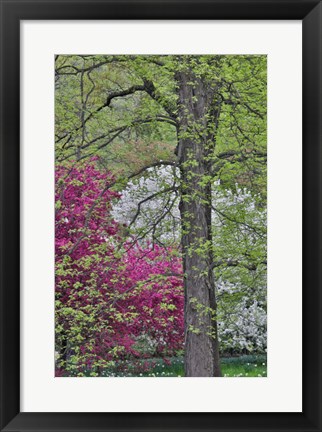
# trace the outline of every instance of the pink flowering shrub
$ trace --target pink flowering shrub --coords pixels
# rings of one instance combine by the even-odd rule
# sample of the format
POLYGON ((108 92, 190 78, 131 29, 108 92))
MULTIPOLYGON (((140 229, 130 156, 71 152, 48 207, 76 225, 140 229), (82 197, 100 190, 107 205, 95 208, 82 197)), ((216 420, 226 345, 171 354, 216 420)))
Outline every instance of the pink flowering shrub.
POLYGON ((59 353, 57 364, 57 375, 83 375, 86 370, 96 377, 103 369, 116 367, 118 362, 130 358, 141 358, 154 356, 170 356, 183 348, 183 297, 181 261, 176 250, 157 246, 141 248, 125 237, 126 228, 117 223, 111 216, 112 202, 120 198, 120 194, 112 189, 115 180, 110 174, 98 171, 93 160, 83 166, 56 166, 56 202, 55 219, 56 241, 55 247, 56 303, 56 348, 59 353))

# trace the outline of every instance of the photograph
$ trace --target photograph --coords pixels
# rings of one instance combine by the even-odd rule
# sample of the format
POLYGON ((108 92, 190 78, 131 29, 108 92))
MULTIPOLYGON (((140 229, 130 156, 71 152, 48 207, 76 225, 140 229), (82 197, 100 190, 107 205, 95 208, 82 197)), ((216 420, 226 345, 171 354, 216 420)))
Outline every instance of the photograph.
POLYGON ((55 62, 55 377, 267 377, 267 55, 66 55, 56 54, 55 62))
POLYGON ((1 56, 0 79, 1 96, 0 123, 0 226, 0 322, 0 432, 18 431, 161 432, 322 432, 321 352, 322 210, 321 153, 322 123, 322 0, 173 0, 166 2, 159 0, 40 0, 0 0, 1 56))

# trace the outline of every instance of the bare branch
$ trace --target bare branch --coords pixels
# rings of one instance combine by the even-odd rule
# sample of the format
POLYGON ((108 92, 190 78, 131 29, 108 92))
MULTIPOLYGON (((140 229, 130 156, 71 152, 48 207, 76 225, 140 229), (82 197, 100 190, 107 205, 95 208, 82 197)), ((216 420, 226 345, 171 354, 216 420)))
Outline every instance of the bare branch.
POLYGON ((129 225, 130 228, 135 222, 140 213, 141 207, 143 204, 153 199, 158 196, 168 192, 172 192, 179 189, 174 186, 171 186, 153 194, 146 198, 140 201, 138 204, 136 213, 133 218, 129 225))

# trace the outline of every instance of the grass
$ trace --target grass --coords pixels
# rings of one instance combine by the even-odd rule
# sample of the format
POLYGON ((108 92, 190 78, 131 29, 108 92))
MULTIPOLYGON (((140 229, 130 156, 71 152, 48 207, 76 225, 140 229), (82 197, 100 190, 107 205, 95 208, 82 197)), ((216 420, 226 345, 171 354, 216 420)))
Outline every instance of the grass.
POLYGON ((224 377, 267 377, 267 364, 263 362, 264 363, 258 364, 248 364, 244 365, 232 364, 234 365, 226 364, 222 364, 222 373, 224 377))
MULTIPOLYGON (((221 368, 223 377, 267 377, 267 361, 265 355, 243 355, 245 356, 224 358, 221 359, 221 368)), ((166 364, 162 359, 153 359, 145 361, 145 363, 151 362, 151 366, 146 372, 139 372, 133 368, 131 368, 131 362, 128 363, 128 367, 126 372, 115 372, 107 371, 103 372, 101 376, 118 377, 184 377, 183 357, 175 357, 170 359, 170 364, 166 364)))

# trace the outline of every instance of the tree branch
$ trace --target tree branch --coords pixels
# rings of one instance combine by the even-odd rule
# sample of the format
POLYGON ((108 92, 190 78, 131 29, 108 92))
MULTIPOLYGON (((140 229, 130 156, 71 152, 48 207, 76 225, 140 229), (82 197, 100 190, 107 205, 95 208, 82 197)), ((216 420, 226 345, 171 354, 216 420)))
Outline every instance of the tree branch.
POLYGON ((219 210, 215 207, 212 204, 212 210, 214 211, 231 222, 235 223, 238 225, 242 225, 251 230, 255 232, 260 238, 264 238, 264 234, 262 233, 267 231, 264 228, 263 232, 260 232, 259 232, 258 228, 250 225, 245 222, 239 221, 229 216, 225 213, 219 210))
POLYGON ((153 194, 146 198, 140 201, 138 204, 136 213, 133 218, 129 225, 130 228, 135 222, 140 213, 141 207, 143 204, 158 196, 168 192, 172 192, 179 189, 174 186, 171 186, 153 194))
MULTIPOLYGON (((223 266, 230 267, 235 267, 240 266, 245 268, 251 271, 253 271, 257 270, 257 265, 253 263, 243 263, 242 261, 235 259, 225 258, 227 259, 221 259, 214 262, 211 267, 213 269, 217 267, 223 266)), ((267 261, 263 261, 259 264, 266 265, 267 265, 267 261)))
POLYGON ((153 82, 145 78, 143 79, 145 90, 150 96, 153 99, 161 105, 171 118, 172 119, 176 121, 176 116, 172 109, 172 108, 169 103, 160 98, 156 91, 155 86, 153 82))

